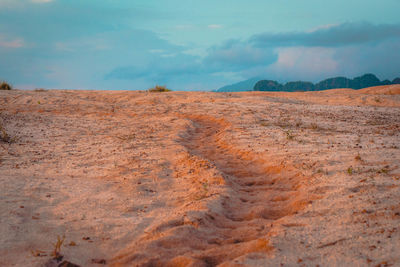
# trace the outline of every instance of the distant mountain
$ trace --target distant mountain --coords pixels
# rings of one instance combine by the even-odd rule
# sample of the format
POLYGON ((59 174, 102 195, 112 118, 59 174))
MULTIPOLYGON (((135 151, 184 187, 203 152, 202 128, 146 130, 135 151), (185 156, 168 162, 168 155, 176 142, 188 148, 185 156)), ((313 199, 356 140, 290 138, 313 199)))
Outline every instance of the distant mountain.
POLYGON ((392 82, 392 84, 400 84, 400 78, 395 78, 392 82))
POLYGON ((230 85, 225 86, 220 88, 215 91, 217 92, 232 92, 249 91, 253 91, 253 89, 255 85, 261 78, 259 77, 256 77, 243 81, 230 85))
POLYGON ((315 90, 315 86, 313 83, 309 82, 300 81, 296 81, 294 82, 289 82, 284 85, 284 90, 291 91, 313 91, 315 90))
POLYGON ((324 80, 320 82, 315 85, 315 90, 324 90, 338 88, 350 88, 351 80, 345 77, 334 77, 336 78, 331 78, 324 80))
POLYGON ((257 91, 282 91, 283 89, 283 85, 282 85, 276 81, 270 80, 260 80, 262 81, 258 81, 254 86, 254 90, 257 91))
POLYGON ((300 81, 294 82, 289 82, 283 85, 275 81, 267 80, 261 80, 257 82, 254 86, 254 91, 285 91, 289 92, 298 91, 315 91, 332 89, 339 88, 346 88, 359 89, 381 85, 400 84, 400 78, 394 79, 392 83, 388 80, 381 81, 373 74, 364 74, 364 75, 351 79, 344 77, 340 77, 330 78, 322 81, 314 85, 313 83, 300 81))
MULTIPOLYGON (((393 83, 389 80, 385 80, 381 82, 381 85, 388 85, 395 84, 393 83)), ((399 81, 400 83, 400 80, 399 81)))
POLYGON ((356 89, 360 89, 368 87, 377 86, 381 85, 381 81, 373 74, 365 74, 365 75, 358 77, 354 78, 351 82, 350 84, 350 88, 356 89))

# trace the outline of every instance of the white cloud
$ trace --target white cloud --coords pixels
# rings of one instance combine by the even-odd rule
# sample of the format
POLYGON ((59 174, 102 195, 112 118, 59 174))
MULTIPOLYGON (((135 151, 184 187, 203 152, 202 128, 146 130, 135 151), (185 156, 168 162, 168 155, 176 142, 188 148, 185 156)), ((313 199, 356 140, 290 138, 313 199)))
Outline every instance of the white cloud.
POLYGON ((110 48, 110 47, 106 40, 99 38, 94 37, 90 38, 89 37, 85 37, 78 40, 62 42, 56 42, 54 45, 57 50, 62 51, 72 52, 83 49, 96 50, 106 50, 110 48))
POLYGON ((31 2, 36 3, 46 3, 53 2, 53 0, 31 0, 31 2))
POLYGON ((217 29, 222 28, 222 25, 218 24, 212 24, 208 25, 208 28, 211 29, 217 29))
POLYGON ((185 24, 181 24, 183 25, 177 25, 174 27, 178 30, 188 30, 193 28, 193 25, 185 24))
POLYGON ((16 0, 0 0, 0 7, 12 7, 17 5, 18 4, 16 0))
POLYGON ((338 26, 341 24, 327 24, 323 25, 320 25, 305 32, 307 33, 311 33, 316 32, 320 30, 325 30, 333 28, 338 26))
POLYGON ((172 53, 168 54, 162 54, 161 57, 166 58, 172 58, 177 56, 177 54, 175 53, 172 53))
POLYGON ((151 49, 149 50, 148 51, 153 54, 158 54, 163 53, 166 51, 162 49, 151 49))
POLYGON ((39 4, 41 4, 53 2, 56 0, 0 0, 0 7, 7 8, 21 8, 28 3, 39 4))
POLYGON ((278 77, 284 77, 288 79, 302 79, 300 80, 308 79, 315 80, 315 76, 319 78, 337 72, 338 68, 338 62, 334 60, 335 50, 336 49, 320 47, 292 47, 288 48, 280 48, 276 49, 278 56, 278 60, 274 63, 267 67, 269 73, 273 73, 278 77))
POLYGON ((24 42, 23 39, 20 38, 12 40, 5 40, 5 38, 4 37, 0 35, 0 47, 11 48, 19 48, 24 46, 24 42))

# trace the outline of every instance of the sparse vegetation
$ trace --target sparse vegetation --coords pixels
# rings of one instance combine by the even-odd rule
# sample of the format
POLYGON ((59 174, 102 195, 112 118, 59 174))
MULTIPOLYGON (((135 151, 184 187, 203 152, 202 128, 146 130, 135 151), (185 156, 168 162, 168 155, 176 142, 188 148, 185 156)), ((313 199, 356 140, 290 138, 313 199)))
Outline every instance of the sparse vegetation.
POLYGON ((205 182, 201 185, 203 185, 203 188, 206 193, 208 193, 208 184, 209 183, 205 182))
POLYGON ((37 257, 43 257, 47 256, 46 252, 41 250, 31 250, 31 252, 32 256, 37 257))
POLYGON ((12 86, 8 83, 4 81, 0 81, 0 90, 12 90, 12 86))
POLYGON ((314 123, 313 123, 310 125, 311 129, 315 130, 319 129, 319 128, 318 124, 314 123))
POLYGON ((293 140, 294 138, 294 136, 290 130, 286 131, 285 130, 287 140, 293 140))
POLYGON ((170 92, 171 90, 167 88, 165 87, 167 86, 163 86, 157 85, 154 87, 147 90, 150 92, 170 92))
POLYGON ((385 167, 383 168, 378 170, 377 173, 380 174, 386 174, 390 171, 385 167))
POLYGON ((304 123, 300 120, 298 120, 295 125, 297 126, 295 127, 299 127, 304 123))
POLYGON ((202 189, 197 195, 196 200, 201 200, 208 197, 209 192, 209 188, 208 190, 209 184, 207 182, 203 182, 202 184, 201 182, 202 188, 202 189))
POLYGON ((116 137, 123 141, 132 141, 136 139, 136 135, 137 134, 133 133, 131 134, 130 134, 122 136, 118 136, 116 137))
POLYGON ((54 249, 51 255, 54 259, 59 259, 61 257, 62 259, 61 251, 61 247, 64 242, 65 238, 65 236, 62 237, 62 238, 59 236, 57 236, 57 242, 52 245, 54 245, 54 249))
POLYGON ((70 246, 77 246, 76 242, 72 241, 67 245, 70 246))
POLYGON ((0 141, 8 143, 11 143, 13 140, 13 138, 11 138, 2 125, 0 121, 0 141))
POLYGON ((350 175, 352 175, 354 172, 353 168, 351 167, 350 166, 347 170, 347 173, 350 175))

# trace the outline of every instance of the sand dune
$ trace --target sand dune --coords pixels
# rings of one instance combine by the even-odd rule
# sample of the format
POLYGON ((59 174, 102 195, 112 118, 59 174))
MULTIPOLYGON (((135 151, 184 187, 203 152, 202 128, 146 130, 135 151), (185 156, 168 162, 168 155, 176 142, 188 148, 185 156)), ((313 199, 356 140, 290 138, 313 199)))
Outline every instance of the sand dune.
POLYGON ((59 266, 51 254, 58 236, 66 236, 60 251, 64 260, 81 266, 208 266, 355 266, 399 265, 400 226, 400 165, 400 85, 391 85, 359 90, 341 89, 318 92, 290 93, 258 92, 232 93, 182 92, 157 93, 112 91, 0 91, 0 123, 13 140, 9 143, 0 141, 0 185, 2 189, 0 211, 0 266, 59 266))

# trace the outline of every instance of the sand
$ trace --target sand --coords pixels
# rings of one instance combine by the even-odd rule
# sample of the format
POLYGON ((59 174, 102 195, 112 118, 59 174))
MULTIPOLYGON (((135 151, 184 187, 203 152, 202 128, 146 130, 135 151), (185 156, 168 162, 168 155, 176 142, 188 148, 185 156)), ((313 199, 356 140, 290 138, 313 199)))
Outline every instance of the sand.
POLYGON ((70 91, 66 90, 0 91, 0 123, 11 138, 11 143, 0 142, 0 266, 58 266, 52 255, 57 238, 66 236, 59 252, 64 261, 84 266, 230 266, 400 266, 400 85, 392 85, 359 90, 341 89, 319 92, 290 93, 258 92, 229 93, 189 92, 152 93, 136 91, 70 91))

